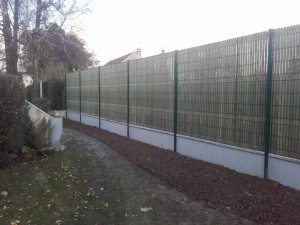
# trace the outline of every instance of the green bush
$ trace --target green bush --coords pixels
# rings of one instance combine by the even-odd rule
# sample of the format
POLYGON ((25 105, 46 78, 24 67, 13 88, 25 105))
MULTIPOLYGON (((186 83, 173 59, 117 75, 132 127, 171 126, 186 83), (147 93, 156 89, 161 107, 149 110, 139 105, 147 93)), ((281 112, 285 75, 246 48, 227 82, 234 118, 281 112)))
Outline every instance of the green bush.
POLYGON ((37 99, 32 99, 32 103, 45 112, 47 112, 51 110, 53 109, 51 108, 53 108, 51 103, 49 99, 47 98, 35 98, 37 99))
POLYGON ((26 87, 26 99, 31 102, 34 97, 32 96, 34 96, 33 93, 33 84, 29 85, 26 87))
MULTIPOLYGON (((64 93, 65 95, 64 84, 65 86, 64 80, 56 79, 57 78, 53 78, 51 79, 43 82, 43 97, 49 99, 51 103, 49 106, 51 111, 52 110, 60 110, 65 109, 64 102, 64 93)), ((31 102, 33 101, 34 97, 33 89, 33 85, 29 85, 26 89, 27 96, 27 100, 31 102)), ((39 85, 38 88, 39 90, 39 85)))
POLYGON ((35 128, 35 144, 37 149, 40 149, 45 147, 48 146, 49 128, 49 124, 44 117, 43 119, 35 128))
POLYGON ((8 156, 8 154, 0 154, 0 169, 3 169, 9 167, 11 165, 12 161, 11 157, 8 156))
POLYGON ((4 75, 0 75, 0 122, 1 120, 0 127, 0 152, 5 151, 5 147, 8 136, 12 128, 21 122, 24 108, 25 90, 20 76, 4 75))
POLYGON ((43 96, 49 99, 50 99, 53 109, 54 110, 60 110, 64 109, 64 80, 60 80, 55 78, 52 78, 51 80, 43 82, 43 96))
POLYGON ((11 152, 18 153, 23 145, 26 145, 33 146, 34 140, 34 135, 33 124, 30 119, 28 115, 27 109, 24 108, 21 117, 18 123, 13 124, 10 131, 7 136, 6 144, 5 148, 7 152, 11 152))
POLYGON ((30 119, 27 112, 26 111, 26 115, 24 115, 24 121, 22 125, 23 131, 23 145, 27 146, 31 148, 36 148, 36 131, 35 127, 33 123, 30 119))

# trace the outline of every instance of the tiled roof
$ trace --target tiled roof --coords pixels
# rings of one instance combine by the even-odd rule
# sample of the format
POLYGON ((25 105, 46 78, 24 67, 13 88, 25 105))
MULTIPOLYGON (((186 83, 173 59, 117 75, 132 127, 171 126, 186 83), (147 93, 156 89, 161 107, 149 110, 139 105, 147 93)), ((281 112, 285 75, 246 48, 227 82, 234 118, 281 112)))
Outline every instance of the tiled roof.
POLYGON ((132 54, 132 52, 130 53, 125 55, 118 58, 112 60, 106 63, 105 66, 118 64, 123 62, 126 58, 132 54))

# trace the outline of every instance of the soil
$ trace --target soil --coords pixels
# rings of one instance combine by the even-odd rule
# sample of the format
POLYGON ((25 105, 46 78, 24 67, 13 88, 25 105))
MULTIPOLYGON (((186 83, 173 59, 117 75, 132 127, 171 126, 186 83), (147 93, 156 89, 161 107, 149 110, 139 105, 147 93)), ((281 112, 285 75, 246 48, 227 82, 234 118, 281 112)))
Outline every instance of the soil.
MULTIPOLYGON (((199 201, 195 201, 187 197, 183 194, 165 185, 157 178, 148 172, 139 167, 134 165, 120 155, 98 140, 77 131, 69 129, 64 129, 67 134, 72 136, 73 142, 72 148, 77 152, 80 160, 88 160, 89 164, 84 167, 88 172, 94 196, 98 196, 97 201, 98 206, 89 201, 89 205, 95 208, 100 206, 100 210, 95 213, 92 209, 88 210, 88 218, 76 222, 80 224, 113 225, 176 225, 191 225, 200 224, 211 225, 216 224, 221 225, 236 225, 238 224, 249 225, 253 224, 249 221, 238 217, 232 214, 209 208, 199 201)), ((66 220, 64 224, 68 224, 66 220)))
MULTIPOLYGON (((300 191, 284 186, 276 182, 270 180, 266 180, 240 173, 221 166, 190 158, 171 151, 159 148, 124 137, 93 127, 85 125, 69 120, 64 120, 64 126, 81 132, 100 141, 135 165, 140 167, 154 175, 165 185, 180 192, 192 200, 197 202, 207 208, 213 209, 228 215, 235 215, 240 218, 248 219, 255 224, 273 224, 300 225, 300 191)), ((241 220, 239 223, 246 222, 241 220)), ((211 224, 220 224, 218 223, 208 223, 211 224)))

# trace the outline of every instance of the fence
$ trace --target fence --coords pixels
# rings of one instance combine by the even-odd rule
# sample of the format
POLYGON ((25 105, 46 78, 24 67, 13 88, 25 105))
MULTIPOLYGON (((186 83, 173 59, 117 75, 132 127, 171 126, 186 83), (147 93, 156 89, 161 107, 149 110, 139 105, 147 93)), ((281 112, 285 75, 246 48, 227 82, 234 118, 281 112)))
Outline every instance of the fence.
POLYGON ((267 176, 268 160, 269 152, 278 155, 300 159, 300 141, 299 136, 300 120, 300 25, 255 34, 220 42, 182 50, 127 62, 116 65, 105 66, 66 75, 66 88, 67 110, 71 111, 111 120, 155 129, 174 133, 174 149, 176 152, 176 138, 178 134, 250 149, 265 152, 265 176, 267 176))

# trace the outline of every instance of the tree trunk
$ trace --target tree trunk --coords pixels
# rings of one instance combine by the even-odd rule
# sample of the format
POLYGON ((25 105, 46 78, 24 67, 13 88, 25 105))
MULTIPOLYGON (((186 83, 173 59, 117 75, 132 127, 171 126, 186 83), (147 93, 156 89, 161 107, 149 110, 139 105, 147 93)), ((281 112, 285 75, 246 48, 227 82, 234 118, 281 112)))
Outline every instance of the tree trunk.
POLYGON ((39 80, 41 80, 40 73, 40 30, 42 14, 42 0, 37 0, 36 10, 35 27, 35 51, 33 65, 33 88, 34 96, 36 99, 39 95, 39 80))
POLYGON ((17 38, 19 27, 19 20, 18 22, 19 16, 19 9, 18 11, 19 4, 19 0, 15 0, 14 5, 16 8, 13 15, 14 19, 13 27, 13 31, 12 32, 11 23, 12 25, 11 20, 9 16, 7 0, 1 0, 1 8, 3 27, 3 33, 5 49, 6 59, 5 58, 6 66, 6 72, 9 74, 14 75, 18 74, 17 64, 18 60, 18 47, 17 38))
POLYGON ((4 152, 5 150, 5 142, 1 143, 0 141, 0 152, 4 152))

